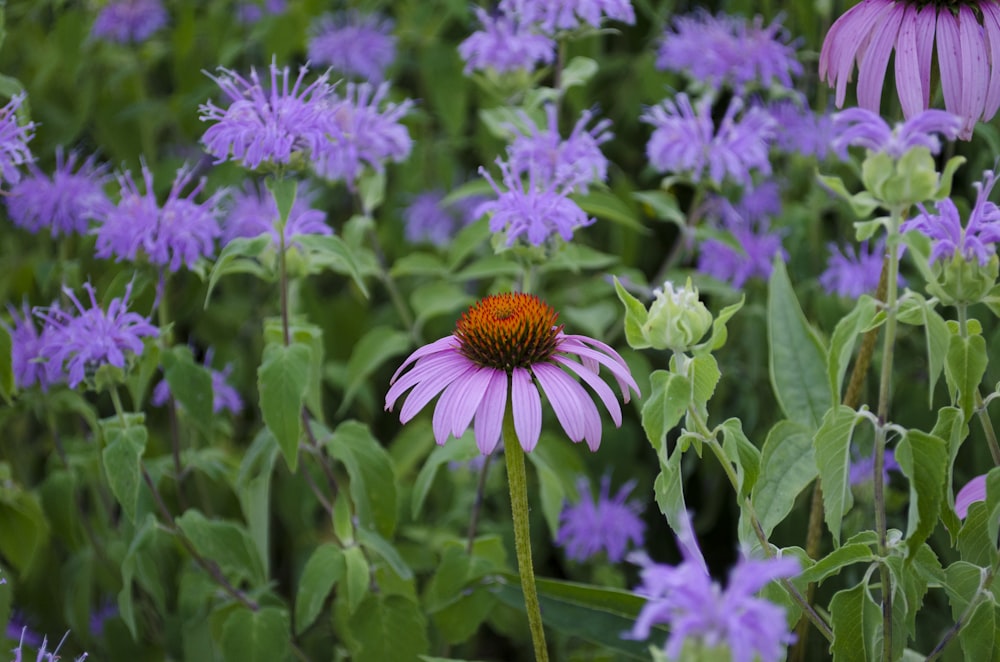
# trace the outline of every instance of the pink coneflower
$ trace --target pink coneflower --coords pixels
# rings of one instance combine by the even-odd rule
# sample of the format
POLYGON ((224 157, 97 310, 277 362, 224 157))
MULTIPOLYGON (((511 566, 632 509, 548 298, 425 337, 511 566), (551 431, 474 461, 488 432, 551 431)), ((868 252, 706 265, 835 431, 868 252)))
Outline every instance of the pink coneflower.
POLYGON ((976 121, 991 119, 1000 107, 1000 4, 995 0, 983 0, 966 4, 925 3, 914 0, 863 0, 840 17, 829 30, 822 47, 819 65, 820 77, 836 88, 836 105, 841 108, 856 62, 858 67, 857 99, 860 106, 878 112, 883 85, 890 55, 895 48, 895 76, 897 92, 906 119, 930 106, 932 61, 936 52, 945 109, 963 118, 962 139, 970 139, 976 121))
POLYGON ((565 334, 561 325, 556 326, 557 313, 537 296, 521 293, 507 293, 485 297, 467 310, 458 321, 454 333, 414 351, 394 374, 384 405, 388 411, 407 390, 413 388, 401 409, 400 419, 405 424, 440 393, 433 417, 433 428, 437 444, 444 444, 450 435, 462 436, 475 418, 474 430, 478 447, 483 454, 491 453, 500 442, 502 424, 510 393, 514 429, 525 452, 533 450, 539 438, 542 419, 540 390, 544 391, 562 427, 573 442, 585 440, 592 451, 600 446, 602 427, 599 412, 592 399, 574 377, 579 377, 599 395, 617 427, 622 423, 622 411, 611 388, 598 377, 601 365, 608 369, 619 385, 624 402, 630 401, 629 387, 640 392, 622 357, 608 345, 586 336, 565 334), (415 361, 414 367, 403 376, 404 369, 415 361))
POLYGON ((958 516, 963 519, 967 517, 969 509, 973 503, 986 500, 987 494, 987 474, 983 474, 973 478, 964 486, 958 492, 955 499, 955 511, 958 516))

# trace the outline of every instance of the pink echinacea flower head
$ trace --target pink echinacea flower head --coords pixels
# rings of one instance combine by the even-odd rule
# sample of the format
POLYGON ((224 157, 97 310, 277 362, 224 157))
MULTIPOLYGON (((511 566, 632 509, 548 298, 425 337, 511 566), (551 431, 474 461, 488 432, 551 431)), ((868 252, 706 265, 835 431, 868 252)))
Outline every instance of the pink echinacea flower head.
POLYGON ((523 293, 506 293, 486 297, 469 308, 458 321, 454 333, 413 351, 392 377, 384 406, 389 412, 404 393, 410 391, 400 411, 400 421, 405 424, 440 393, 432 421, 436 442, 443 445, 450 436, 461 437, 473 422, 477 445, 483 454, 490 454, 498 445, 509 396, 514 428, 523 450, 531 452, 538 442, 543 417, 540 390, 544 392, 566 434, 575 442, 585 440, 592 451, 596 451, 601 441, 602 426, 599 411, 577 377, 597 393, 617 427, 622 423, 622 411, 613 391, 600 377, 601 366, 607 369, 619 386, 624 403, 630 401, 629 387, 639 395, 638 387, 622 357, 607 344, 583 335, 564 334, 562 325, 557 325, 557 313, 537 296, 523 293))
POLYGON ((836 106, 843 107, 847 86, 858 67, 857 96, 859 106, 878 113, 890 57, 894 49, 895 85, 904 116, 910 118, 931 105, 932 70, 939 70, 945 108, 963 119, 960 139, 969 139, 978 120, 989 121, 1000 108, 1000 3, 994 0, 964 3, 924 2, 913 0, 863 0, 839 17, 830 28, 823 43, 819 63, 819 76, 836 89, 836 106))

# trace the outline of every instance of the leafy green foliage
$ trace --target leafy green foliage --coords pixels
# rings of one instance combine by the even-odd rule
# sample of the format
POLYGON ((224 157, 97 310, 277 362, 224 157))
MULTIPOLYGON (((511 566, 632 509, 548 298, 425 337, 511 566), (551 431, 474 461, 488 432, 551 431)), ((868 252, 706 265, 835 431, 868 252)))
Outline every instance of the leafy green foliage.
POLYGON ((299 440, 302 430, 302 410, 308 382, 308 372, 311 355, 309 347, 301 344, 295 344, 288 346, 272 343, 265 348, 262 362, 258 370, 258 384, 262 417, 278 444, 288 467, 293 471, 297 469, 299 440))

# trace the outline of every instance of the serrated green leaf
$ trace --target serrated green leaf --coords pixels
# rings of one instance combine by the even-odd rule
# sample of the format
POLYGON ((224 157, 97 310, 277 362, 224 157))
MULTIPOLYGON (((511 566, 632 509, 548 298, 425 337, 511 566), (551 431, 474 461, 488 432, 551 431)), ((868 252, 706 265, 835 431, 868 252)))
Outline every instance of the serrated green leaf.
POLYGON ((838 574, 842 568, 858 563, 871 563, 876 561, 876 557, 872 550, 870 545, 854 542, 848 542, 817 561, 800 575, 799 580, 809 583, 820 583, 831 575, 838 574))
POLYGON ((208 520, 199 510, 189 509, 176 519, 177 525, 201 556, 211 560, 219 566, 221 570, 229 575, 248 581, 256 587, 267 581, 253 542, 244 526, 236 522, 217 519, 208 520))
POLYGON ((339 417, 345 412, 359 390, 373 373, 389 359, 407 351, 411 345, 411 338, 409 334, 386 326, 378 326, 367 331, 355 344, 347 364, 347 386, 337 414, 339 417))
POLYGON ((651 346, 642 332, 642 328, 646 323, 648 316, 648 312, 645 306, 622 286, 617 277, 613 277, 616 292, 619 299, 625 306, 625 316, 624 325, 626 336, 626 340, 633 349, 643 349, 651 346))
POLYGON ((288 612, 282 608, 267 606, 254 611, 241 607, 236 608, 226 619, 219 642, 225 662, 274 662, 286 659, 290 652, 291 635, 288 612))
POLYGON ((579 56, 574 56, 565 66, 559 79, 559 89, 564 91, 572 87, 586 85, 593 77, 597 72, 599 68, 597 62, 591 58, 579 56))
POLYGON ((792 421, 781 420, 771 429, 763 445, 761 457, 761 473, 752 493, 752 502, 765 534, 769 537, 775 528, 791 511, 800 492, 818 476, 813 447, 813 435, 808 428, 792 421))
POLYGON ((776 398, 786 417, 812 429, 818 428, 825 413, 832 405, 833 399, 827 374, 826 351, 807 322, 798 303, 784 264, 777 260, 768 287, 768 334, 770 375, 776 398))
POLYGON ((898 444, 895 451, 895 458, 904 474, 909 479, 910 501, 907 530, 908 557, 912 557, 928 538, 937 524, 942 504, 944 483, 947 473, 948 459, 948 445, 945 440, 918 430, 908 430, 905 437, 898 444))
POLYGON ((363 527, 356 528, 358 542, 365 548, 381 557, 402 580, 409 580, 413 578, 413 572, 393 545, 373 530, 363 527))
POLYGON ((360 647, 352 653, 354 662, 413 662, 430 649, 426 633, 426 619, 418 605, 404 596, 379 594, 368 596, 348 621, 352 637, 360 647))
POLYGON ((723 449, 728 459, 736 466, 739 483, 739 493, 741 500, 749 495, 755 484, 760 474, 761 453, 750 441, 743 432, 741 420, 731 417, 720 426, 723 434, 723 449))
POLYGON ((839 321, 831 338, 827 359, 827 366, 831 392, 835 404, 839 405, 843 386, 844 377, 851 358, 857 337, 869 327, 876 313, 875 301, 870 296, 864 295, 859 298, 853 310, 839 321))
POLYGON ((307 251, 309 264, 325 266, 333 271, 350 277, 364 296, 368 297, 369 293, 362 274, 362 267, 357 258, 357 252, 337 235, 328 235, 309 234, 297 236, 294 241, 307 251))
POLYGON ((738 312, 743 307, 745 300, 745 294, 741 294, 740 300, 723 308, 715 317, 713 321, 711 334, 708 341, 702 345, 709 351, 714 351, 721 348, 725 343, 728 337, 727 326, 728 320, 738 312))
POLYGON ((965 421, 969 420, 974 412, 977 393, 988 363, 988 358, 985 339, 980 335, 969 336, 964 338, 959 335, 950 335, 944 368, 945 375, 954 403, 961 408, 965 415, 965 421))
POLYGON ((642 233, 646 235, 647 231, 638 219, 636 210, 626 202, 612 192, 599 190, 592 190, 584 195, 575 195, 571 197, 587 215, 604 219, 642 233))
POLYGON ((983 600, 976 606, 959 633, 959 638, 966 660, 978 662, 993 662, 1000 657, 1000 651, 996 641, 998 629, 997 608, 996 604, 989 600, 983 600))
POLYGON ((682 530, 681 519, 687 511, 683 489, 683 476, 681 470, 682 453, 679 444, 673 451, 667 461, 660 460, 660 473, 654 481, 654 496, 660 510, 674 531, 682 530))
POLYGON ((314 622, 332 589, 341 579, 345 572, 344 552, 334 543, 326 543, 316 548, 310 556, 303 569, 295 599, 295 632, 298 636, 314 622))
POLYGON ((270 275, 270 271, 259 264, 256 259, 272 244, 272 237, 268 232, 252 238, 240 237, 232 240, 221 251, 209 275, 209 280, 204 305, 207 309, 213 290, 222 276, 237 273, 249 273, 266 280, 270 275))
POLYGON ((841 590, 834 595, 830 603, 831 622, 834 638, 830 648, 835 662, 853 662, 857 660, 873 660, 876 653, 873 646, 875 634, 881 623, 881 610, 868 593, 867 587, 863 581, 850 589, 841 590))
POLYGON ((193 423, 206 435, 210 434, 213 415, 214 394, 211 375, 207 369, 194 361, 190 348, 183 346, 176 346, 162 354, 161 359, 164 369, 164 376, 170 388, 171 393, 189 415, 193 423))
POLYGON ((676 426, 686 411, 691 401, 691 384, 687 379, 672 372, 657 370, 650 374, 651 387, 649 396, 644 400, 641 411, 641 421, 648 438, 660 458, 666 457, 666 434, 676 426))
POLYGON ((654 190, 650 191, 634 191, 631 196, 650 209, 654 218, 672 223, 682 229, 686 227, 687 217, 681 210, 675 196, 665 190, 654 190))
POLYGON ((990 510, 984 502, 975 502, 970 505, 966 518, 956 538, 956 545, 962 560, 980 566, 989 566, 994 563, 997 556, 997 540, 989 537, 988 531, 990 526, 990 510))
POLYGON ((707 404, 713 395, 721 377, 721 372, 713 355, 709 354, 700 354, 693 357, 690 362, 688 375, 691 383, 691 404, 701 415, 704 421, 708 421, 708 413, 707 404))
POLYGON ((840 543, 840 531, 843 518, 846 512, 850 510, 853 502, 849 479, 850 451, 851 440, 855 426, 861 420, 857 412, 847 406, 839 406, 830 410, 823 419, 822 423, 814 438, 813 445, 816 463, 822 483, 825 520, 838 547, 840 543))
POLYGON ((302 411, 309 380, 309 370, 312 353, 307 345, 297 343, 287 346, 272 342, 265 347, 262 363, 258 369, 258 386, 260 407, 264 421, 276 440, 288 467, 294 473, 297 469, 299 441, 302 423, 302 411))
POLYGON ((345 465, 350 479, 350 494, 361 526, 376 529, 384 538, 391 538, 397 519, 397 495, 395 471, 388 453, 374 437, 366 426, 356 421, 342 422, 325 440, 325 446, 332 457, 345 465))
POLYGON ((130 425, 123 430, 119 425, 105 422, 104 428, 107 443, 102 453, 102 459, 112 492, 130 521, 135 522, 141 479, 141 459, 145 449, 147 438, 147 429, 141 425, 130 425))

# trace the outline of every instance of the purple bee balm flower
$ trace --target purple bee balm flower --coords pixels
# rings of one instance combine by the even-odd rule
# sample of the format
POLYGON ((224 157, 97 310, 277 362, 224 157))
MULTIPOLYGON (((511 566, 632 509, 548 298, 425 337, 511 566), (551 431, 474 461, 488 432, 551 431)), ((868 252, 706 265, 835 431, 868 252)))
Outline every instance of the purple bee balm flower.
MULTIPOLYGON (((849 473, 849 480, 850 484, 856 486, 871 483, 873 480, 875 459, 873 455, 861 457, 852 453, 853 458, 850 464, 849 473)), ((890 482, 889 471, 900 471, 901 469, 894 456, 894 451, 890 449, 886 449, 884 453, 883 466, 883 484, 890 482)))
POLYGON ((969 508, 973 503, 986 500, 986 484, 987 474, 982 474, 972 479, 960 489, 955 499, 955 512, 962 520, 967 517, 969 508))
POLYGON ((560 30, 576 30, 585 24, 595 28, 600 27, 602 18, 619 21, 629 24, 634 24, 635 20, 634 10, 629 0, 501 0, 499 6, 500 10, 525 22, 538 24, 544 31, 550 34, 560 30))
MULTIPOLYGON (((243 402, 241 396, 227 381, 233 369, 232 364, 227 364, 221 371, 210 368, 214 352, 210 348, 205 354, 203 365, 210 372, 213 395, 213 412, 218 414, 225 410, 238 415, 243 409, 243 402)), ((155 386, 151 399, 151 403, 156 406, 162 406, 166 405, 171 395, 170 386, 166 380, 162 380, 155 386)))
POLYGON ((560 135, 558 125, 558 111, 555 104, 548 104, 545 109, 547 120, 546 130, 539 129, 523 112, 521 120, 530 127, 528 134, 521 132, 517 127, 511 126, 516 135, 508 150, 510 165, 514 172, 535 174, 541 182, 550 183, 568 190, 586 193, 591 182, 606 182, 608 163, 599 146, 614 136, 608 129, 612 123, 606 119, 599 121, 590 129, 585 128, 595 114, 585 110, 568 138, 563 140, 560 135))
POLYGON ((104 599, 97 608, 91 613, 89 621, 89 627, 90 633, 93 637, 97 638, 101 637, 107 622, 118 617, 119 611, 116 603, 108 599, 104 599))
POLYGON ((776 131, 773 144, 779 150, 790 153, 797 153, 807 157, 814 157, 819 160, 824 160, 831 151, 835 134, 833 116, 827 113, 816 113, 803 102, 783 100, 771 104, 766 108, 776 123, 776 131))
POLYGON ((168 16, 160 0, 112 0, 100 10, 91 30, 92 37, 123 44, 143 42, 167 24, 168 16))
POLYGON ((109 178, 107 164, 97 164, 95 155, 90 156, 76 168, 79 153, 71 151, 67 159, 60 146, 56 151, 56 167, 51 178, 33 164, 29 164, 30 174, 13 186, 5 200, 10 218, 15 225, 36 233, 47 227, 53 237, 75 233, 85 234, 97 211, 109 203, 103 187, 109 178))
POLYGON ((172 272, 179 270, 182 264, 191 269, 200 257, 210 257, 214 252, 214 241, 221 233, 218 221, 221 212, 220 203, 226 191, 215 191, 203 204, 193 200, 205 187, 205 178, 200 179, 185 197, 180 197, 180 192, 193 181, 193 172, 185 166, 179 169, 163 207, 158 206, 154 191, 152 174, 143 161, 141 168, 146 192, 141 194, 130 172, 118 176, 121 189, 121 199, 117 206, 108 205, 99 214, 100 224, 96 230, 96 256, 103 258, 115 257, 116 261, 137 259, 141 249, 152 264, 167 268, 172 272))
POLYGON ((602 478, 600 493, 594 502, 589 480, 583 476, 577 481, 581 499, 578 504, 565 506, 560 516, 560 526, 555 543, 564 547, 568 558, 582 563, 599 554, 603 549, 609 562, 618 563, 625 557, 626 548, 630 543, 638 548, 643 545, 645 525, 640 516, 644 505, 638 501, 626 501, 636 484, 634 480, 626 482, 612 498, 610 494, 610 476, 602 478))
POLYGON ((820 78, 836 88, 836 106, 841 108, 856 64, 858 68, 857 99, 860 107, 879 112, 883 85, 890 57, 894 48, 896 90, 905 118, 911 118, 929 107, 932 70, 938 69, 946 110, 963 118, 959 138, 968 140, 978 119, 989 121, 1000 108, 1000 4, 992 0, 972 4, 926 3, 913 0, 864 0, 843 14, 829 29, 821 50, 819 65, 820 78))
POLYGON ((40 357, 46 359, 46 376, 50 384, 66 376, 70 388, 75 388, 89 375, 105 364, 125 369, 127 355, 139 356, 144 348, 142 337, 156 337, 159 331, 144 317, 128 310, 128 302, 132 289, 131 283, 127 286, 123 297, 113 299, 105 312, 98 304, 93 286, 85 282, 84 287, 90 297, 90 308, 85 308, 73 291, 64 286, 63 291, 77 310, 68 312, 56 308, 36 309, 35 314, 53 328, 45 334, 45 342, 39 351, 40 357))
POLYGON ((655 127, 646 149, 648 160, 658 172, 686 173, 698 182, 706 176, 719 186, 727 178, 744 185, 752 185, 752 171, 770 175, 771 167, 768 156, 769 146, 775 134, 775 122, 763 108, 751 107, 737 120, 736 116, 743 108, 743 103, 737 96, 732 99, 717 129, 712 121, 712 98, 706 97, 700 100, 696 111, 686 93, 679 93, 675 100, 667 100, 647 110, 639 119, 655 127))
POLYGON ((209 75, 220 87, 230 101, 229 107, 224 109, 209 101, 199 107, 201 121, 216 122, 207 128, 201 140, 206 150, 220 163, 232 159, 252 170, 264 164, 289 165, 297 154, 311 160, 326 146, 330 129, 326 102, 332 97, 332 88, 328 82, 328 74, 324 74, 308 85, 303 85, 308 67, 300 67, 298 77, 291 83, 289 67, 279 69, 273 61, 270 67, 270 83, 266 90, 256 71, 252 68, 249 81, 229 69, 221 68, 218 76, 209 75))
POLYGON ((555 40, 546 35, 537 33, 534 28, 517 17, 502 14, 492 17, 482 8, 476 8, 476 13, 483 29, 472 34, 458 46, 459 53, 466 64, 464 71, 467 75, 475 70, 493 70, 500 74, 518 70, 531 70, 539 64, 551 64, 555 59, 556 49, 555 40))
POLYGON ((403 162, 409 155, 413 144, 408 131, 400 121, 412 107, 412 101, 407 99, 400 103, 384 103, 389 91, 388 82, 377 85, 347 83, 345 96, 332 98, 326 102, 324 112, 328 127, 328 139, 316 156, 315 171, 319 176, 331 181, 343 180, 352 191, 365 167, 381 172, 386 161, 403 162))
POLYGON ((37 384, 45 391, 51 384, 48 379, 41 351, 48 341, 47 334, 51 327, 45 324, 39 333, 30 308, 25 301, 19 314, 17 308, 7 305, 13 323, 12 327, 1 320, 0 324, 11 336, 12 367, 16 387, 20 389, 29 388, 37 384))
POLYGON ((20 642, 20 646, 26 645, 36 648, 42 644, 43 638, 29 626, 28 621, 23 614, 16 609, 11 612, 6 628, 5 635, 7 639, 20 642))
POLYGON ((522 234, 531 245, 539 246, 555 232, 567 241, 571 240, 575 229, 595 222, 553 182, 543 187, 534 172, 530 172, 527 188, 508 164, 498 158, 497 162, 503 175, 502 182, 506 189, 501 189, 485 169, 480 167, 480 171, 497 193, 498 199, 482 203, 476 212, 477 216, 490 212, 489 228, 493 232, 507 231, 507 246, 512 245, 522 234))
POLYGON ((984 171, 984 181, 973 184, 977 190, 977 198, 966 226, 962 225, 957 207, 949 197, 936 203, 938 214, 930 214, 922 204, 917 206, 921 209, 921 214, 901 225, 901 231, 920 231, 932 240, 931 261, 946 261, 956 254, 961 255, 966 261, 977 260, 981 266, 985 266, 996 252, 996 242, 1000 241, 1000 207, 987 199, 997 181, 994 171, 984 171))
POLYGON ((287 8, 286 0, 266 0, 262 5, 260 2, 242 2, 237 7, 237 20, 244 24, 250 25, 259 22, 265 15, 275 15, 283 13, 287 8))
POLYGON ((21 178, 20 166, 32 162, 34 158, 26 144, 34 137, 35 122, 19 123, 17 113, 28 96, 24 91, 13 96, 9 102, 0 109, 0 185, 4 182, 17 184, 21 178))
POLYGON ((801 570, 796 558, 753 559, 743 556, 731 571, 725 589, 712 580, 686 513, 681 513, 681 530, 676 533, 683 560, 679 565, 673 566, 655 563, 643 552, 632 553, 627 559, 641 567, 640 584, 635 591, 648 598, 628 636, 634 639, 647 640, 654 624, 667 624, 671 632, 665 644, 666 658, 673 660, 680 659, 686 641, 691 640, 709 648, 726 646, 733 662, 775 662, 784 659, 787 645, 795 640, 788 628, 784 609, 755 595, 771 581, 796 576, 801 570))
POLYGON ((774 82, 790 89, 793 85, 792 76, 802 74, 802 66, 797 60, 794 46, 789 43, 788 35, 777 19, 765 28, 762 16, 756 16, 751 23, 742 17, 724 15, 714 16, 705 11, 699 11, 692 15, 676 17, 664 37, 659 49, 656 64, 658 69, 685 73, 713 88, 727 83, 738 91, 753 83, 769 86, 774 82))
POLYGON ((619 386, 624 402, 630 401, 629 387, 639 395, 638 387, 622 357, 608 345, 586 336, 565 334, 561 325, 556 325, 558 314, 538 297, 520 292, 487 296, 468 309, 457 322, 454 333, 422 347, 411 354, 392 377, 384 408, 391 411, 396 401, 412 388, 400 412, 400 421, 406 423, 440 393, 432 421, 436 442, 443 445, 450 436, 461 437, 475 418, 474 429, 477 446, 484 455, 492 452, 498 445, 509 392, 514 428, 523 450, 531 452, 538 442, 543 417, 539 388, 544 391, 562 427, 573 442, 585 441, 594 452, 600 445, 602 429, 599 411, 577 377, 597 393, 617 427, 622 423, 622 411, 613 392, 599 377, 600 367, 607 368, 619 386))
MULTIPOLYGON (((239 192, 232 194, 227 205, 228 211, 223 221, 222 244, 226 245, 234 239, 240 237, 252 238, 268 232, 272 237, 274 245, 278 245, 280 241, 275 225, 279 216, 276 202, 269 191, 257 183, 248 180, 239 192)), ((284 229, 285 245, 293 245, 295 237, 303 235, 330 235, 334 231, 326 224, 326 212, 310 208, 315 199, 315 192, 300 184, 284 229)))
POLYGON ((393 35, 394 21, 376 14, 364 15, 352 10, 335 14, 324 14, 311 25, 308 52, 310 61, 327 66, 345 75, 358 77, 372 83, 380 83, 384 78, 385 72, 395 59, 396 51, 396 41, 393 35))
POLYGON ((411 242, 425 241, 440 247, 446 245, 460 228, 470 224, 479 218, 475 212, 488 199, 484 196, 471 195, 445 205, 445 195, 442 190, 436 189, 414 196, 403 212, 405 238, 411 242))
MULTIPOLYGON (((847 245, 841 248, 834 243, 827 244, 830 252, 826 269, 819 277, 819 283, 827 293, 855 299, 864 294, 873 294, 877 289, 880 280, 885 249, 885 239, 881 238, 869 247, 869 241, 863 241, 857 249, 852 245, 847 245)), ((900 275, 897 283, 901 288, 906 282, 900 275)))
POLYGON ((919 146, 925 147, 935 155, 940 152, 941 143, 937 133, 952 141, 959 135, 961 127, 960 118, 946 111, 936 110, 925 110, 892 127, 876 113, 862 108, 851 108, 834 115, 834 130, 837 135, 833 142, 833 149, 846 156, 846 147, 859 146, 874 152, 884 152, 897 159, 912 148, 919 146))
POLYGON ((770 277, 775 257, 779 257, 786 262, 789 256, 782 246, 780 233, 768 233, 769 222, 765 218, 753 221, 745 220, 739 223, 729 223, 727 228, 734 240, 733 244, 717 239, 707 239, 700 245, 697 269, 701 272, 720 280, 729 282, 734 288, 739 289, 751 278, 757 277, 766 280, 770 277))

